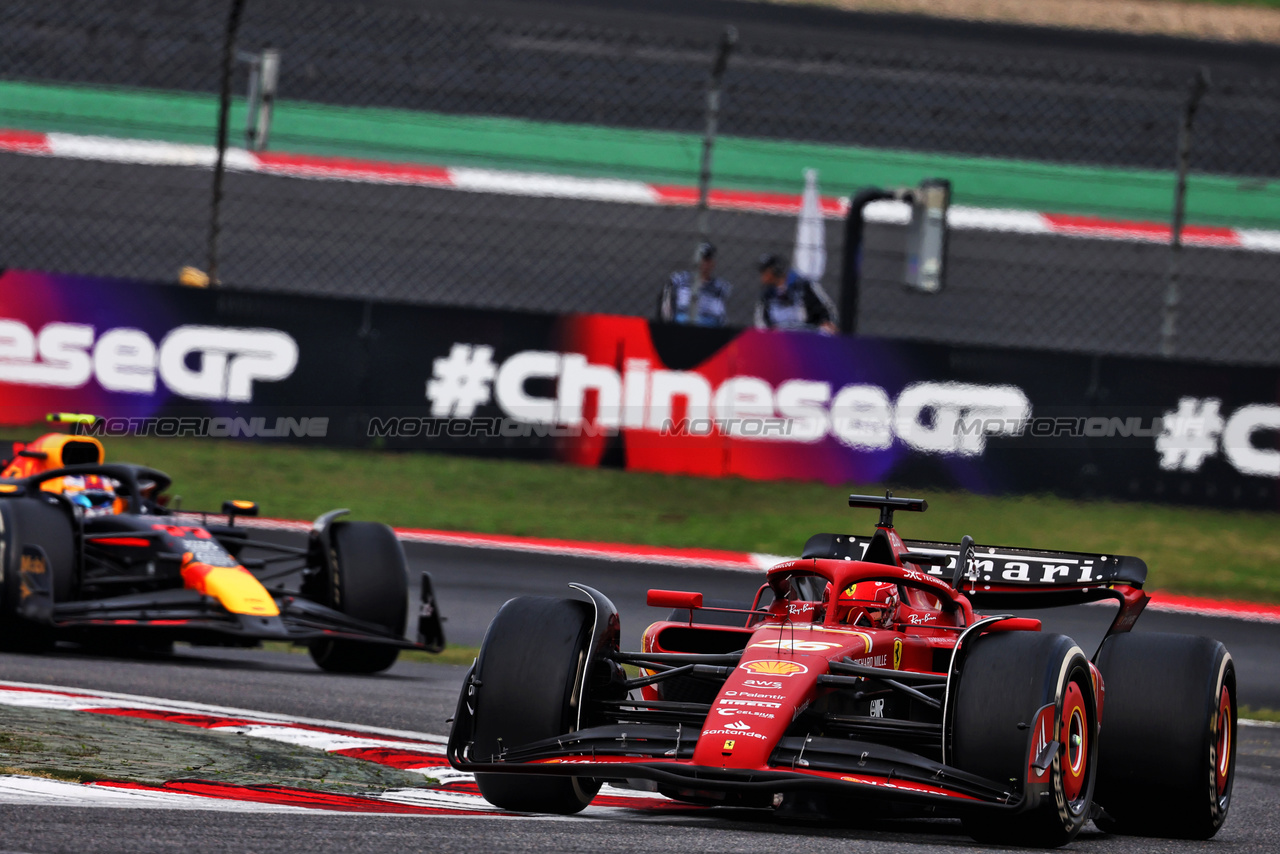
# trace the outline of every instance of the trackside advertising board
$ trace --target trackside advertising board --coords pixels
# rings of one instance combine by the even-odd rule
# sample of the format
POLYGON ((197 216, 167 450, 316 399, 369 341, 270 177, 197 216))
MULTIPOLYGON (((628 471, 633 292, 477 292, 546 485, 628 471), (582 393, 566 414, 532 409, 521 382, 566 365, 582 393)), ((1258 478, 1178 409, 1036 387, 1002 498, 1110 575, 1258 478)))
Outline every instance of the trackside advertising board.
POLYGON ((90 412, 103 417, 94 428, 104 439, 119 435, 200 436, 557 459, 579 464, 697 475, 963 488, 986 493, 1039 491, 1276 508, 1280 473, 1280 370, 779 332, 692 329, 609 315, 548 315, 426 307, 231 290, 201 291, 165 285, 9 270, 0 274, 0 421, 15 438, 52 411, 90 412))

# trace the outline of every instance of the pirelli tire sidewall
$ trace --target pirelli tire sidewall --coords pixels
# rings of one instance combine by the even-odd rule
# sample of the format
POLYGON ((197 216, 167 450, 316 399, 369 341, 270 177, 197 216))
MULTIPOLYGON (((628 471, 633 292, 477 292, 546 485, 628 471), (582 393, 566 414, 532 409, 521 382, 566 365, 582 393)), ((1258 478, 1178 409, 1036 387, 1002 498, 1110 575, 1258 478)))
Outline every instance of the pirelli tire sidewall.
POLYGON ((1227 818, 1232 796, 1238 743, 1235 665, 1224 644, 1210 638, 1164 633, 1132 633, 1113 636, 1105 641, 1097 660, 1107 690, 1097 800, 1105 813, 1096 822, 1106 832, 1163 837, 1206 839, 1216 834, 1227 818))
POLYGON ((979 841, 1055 848, 1072 840, 1089 820, 1098 763, 1098 713, 1088 658, 1071 638, 1061 635, 1015 631, 986 634, 967 649, 956 687, 952 758, 956 767, 1008 785, 1023 800, 1019 813, 983 810, 964 816, 965 829, 979 841), (1084 764, 1074 775, 1069 765, 1073 757, 1069 736, 1073 708, 1079 712, 1079 760, 1084 764), (1030 768, 1042 748, 1055 740, 1062 744, 1043 775, 1030 768))
MULTIPOLYGON (((580 693, 585 690, 593 620, 591 605, 582 601, 541 597, 519 597, 504 604, 487 630, 476 664, 473 728, 469 759, 484 763, 502 761, 507 753, 528 744, 575 731, 581 707, 589 700, 580 693)), ((475 776, 482 795, 498 807, 516 811, 572 814, 587 806, 600 788, 600 782, 586 778, 481 772, 475 776)))
MULTIPOLYGON (((406 557, 394 531, 383 523, 341 521, 332 524, 327 557, 330 585, 307 589, 309 593, 322 595, 321 603, 356 619, 377 625, 396 638, 404 634, 408 605, 408 570, 406 557)), ((320 639, 308 644, 312 659, 324 670, 342 673, 374 673, 389 669, 398 658, 399 648, 394 645, 341 639, 320 639)))
POLYGON ((57 498, 20 498, 0 499, 0 621, 16 617, 20 601, 20 571, 23 548, 29 546, 40 546, 48 560, 51 589, 55 601, 68 601, 73 597, 77 578, 77 564, 75 527, 66 510, 57 503, 57 498))

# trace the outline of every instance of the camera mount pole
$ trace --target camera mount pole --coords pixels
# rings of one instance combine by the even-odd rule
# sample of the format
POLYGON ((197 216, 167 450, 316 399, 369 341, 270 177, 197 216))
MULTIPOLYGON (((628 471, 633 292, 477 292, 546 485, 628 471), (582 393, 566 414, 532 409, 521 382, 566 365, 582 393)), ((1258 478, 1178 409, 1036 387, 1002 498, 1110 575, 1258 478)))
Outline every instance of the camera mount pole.
POLYGON ((698 221, 699 242, 708 241, 710 234, 708 202, 712 171, 713 152, 721 104, 722 83, 730 55, 737 43, 738 34, 734 26, 727 26, 721 37, 709 76, 706 93, 706 117, 699 176, 698 221))
POLYGON ((232 0, 223 47, 219 109, 216 144, 217 150, 213 175, 212 196, 207 253, 208 282, 212 285, 219 285, 218 266, 218 243, 220 227, 220 209, 222 200, 231 95, 231 78, 235 51, 234 46, 246 0, 232 0))
POLYGON ((872 202, 893 199, 898 197, 894 191, 871 187, 865 187, 855 192, 851 199, 845 222, 843 259, 839 313, 841 332, 847 335, 856 334, 861 268, 863 235, 865 223, 864 208, 872 202))
POLYGON ((1182 237, 1185 215, 1185 202, 1194 120, 1201 101, 1209 86, 1210 81, 1208 69, 1201 67, 1192 82, 1179 133, 1177 157, 1177 176, 1171 232, 1171 252, 1168 270, 1168 282, 1164 300, 1163 321, 1161 332, 1161 355, 1172 358, 1176 353, 1177 320, 1180 308, 1180 276, 1182 237))

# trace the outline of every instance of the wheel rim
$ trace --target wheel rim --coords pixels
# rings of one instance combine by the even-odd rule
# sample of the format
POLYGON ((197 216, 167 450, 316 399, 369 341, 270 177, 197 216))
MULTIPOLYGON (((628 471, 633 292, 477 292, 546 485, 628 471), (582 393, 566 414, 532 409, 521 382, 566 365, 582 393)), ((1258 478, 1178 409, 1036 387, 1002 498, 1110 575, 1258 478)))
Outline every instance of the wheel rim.
POLYGON ((1215 772, 1216 792, 1219 799, 1225 798, 1230 773, 1232 744, 1232 706, 1228 688, 1225 684, 1221 691, 1216 723, 1217 737, 1215 772))
POLYGON ((1089 740, 1088 717, 1083 694, 1078 683, 1073 681, 1068 684, 1064 697, 1060 740, 1064 747, 1062 767, 1063 790, 1068 802, 1074 802, 1080 797, 1087 775, 1089 740))

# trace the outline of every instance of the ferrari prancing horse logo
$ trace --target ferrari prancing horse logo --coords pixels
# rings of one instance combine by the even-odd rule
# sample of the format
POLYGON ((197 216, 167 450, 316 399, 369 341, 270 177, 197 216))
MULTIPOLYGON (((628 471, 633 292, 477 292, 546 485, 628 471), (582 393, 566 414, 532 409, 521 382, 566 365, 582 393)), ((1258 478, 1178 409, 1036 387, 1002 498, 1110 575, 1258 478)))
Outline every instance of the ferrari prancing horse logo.
POLYGON ((895 638, 893 646, 893 654, 892 661, 893 669, 897 670, 901 669, 901 662, 903 650, 903 641, 899 638, 895 638))

